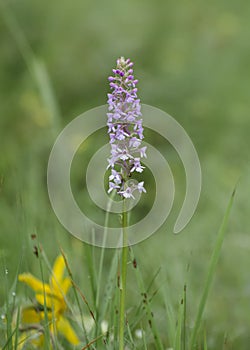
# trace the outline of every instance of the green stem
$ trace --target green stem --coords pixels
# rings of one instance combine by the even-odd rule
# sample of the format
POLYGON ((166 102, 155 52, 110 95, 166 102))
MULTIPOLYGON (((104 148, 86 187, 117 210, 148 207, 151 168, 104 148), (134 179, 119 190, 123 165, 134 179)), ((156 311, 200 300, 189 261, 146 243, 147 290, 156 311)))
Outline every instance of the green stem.
POLYGON ((126 207, 125 198, 123 201, 122 228, 123 241, 122 254, 121 272, 120 291, 120 308, 119 329, 119 350, 124 350, 124 338, 125 318, 125 305, 126 289, 127 267, 128 253, 127 238, 127 234, 128 216, 126 211, 126 207))

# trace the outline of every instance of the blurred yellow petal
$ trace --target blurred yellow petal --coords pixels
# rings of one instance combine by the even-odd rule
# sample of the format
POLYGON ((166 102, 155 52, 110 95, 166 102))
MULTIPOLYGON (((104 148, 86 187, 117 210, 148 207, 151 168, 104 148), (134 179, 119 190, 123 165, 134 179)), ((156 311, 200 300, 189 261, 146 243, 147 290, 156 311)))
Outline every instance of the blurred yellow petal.
POLYGON ((64 278, 65 264, 64 258, 61 254, 57 258, 54 264, 50 279, 50 284, 44 283, 44 284, 38 279, 28 273, 25 273, 18 276, 19 281, 26 283, 29 286, 36 292, 35 296, 38 303, 41 306, 37 309, 33 306, 23 309, 23 314, 21 315, 25 333, 26 333, 25 325, 27 325, 27 331, 29 326, 39 326, 45 318, 45 311, 50 323, 49 325, 51 334, 58 332, 62 333, 67 340, 72 344, 75 345, 79 344, 79 340, 75 332, 68 321, 62 316, 67 307, 65 297, 72 283, 69 277, 64 278), (47 309, 45 310, 45 304, 47 309))
POLYGON ((66 277, 63 281, 60 287, 61 287, 61 292, 63 293, 64 297, 67 293, 72 284, 71 281, 72 280, 68 277, 66 277))
MULTIPOLYGON (((61 299, 54 295, 51 294, 47 295, 46 293, 46 305, 47 309, 51 309, 52 311, 56 312, 60 310, 64 310, 65 306, 64 300, 61 299)), ((36 294, 36 299, 39 304, 45 307, 45 301, 44 294, 36 294)))
MULTIPOLYGON (((36 299, 39 304, 45 307, 45 301, 44 294, 36 294, 36 299)), ((51 298, 46 295, 46 307, 50 309, 52 308, 52 302, 51 298)))
POLYGON ((51 289, 49 285, 40 281, 39 279, 35 278, 32 274, 28 273, 24 273, 19 275, 18 276, 18 280, 25 283, 30 287, 36 292, 44 293, 44 289, 46 293, 50 293, 51 289))
POLYGON ((80 342, 75 332, 71 326, 67 319, 66 320, 63 316, 58 320, 57 324, 57 328, 60 333, 73 345, 78 345, 80 342))
POLYGON ((65 268, 65 264, 64 259, 62 255, 59 255, 56 260, 53 267, 51 278, 51 287, 56 290, 58 290, 63 281, 63 276, 65 268))
POLYGON ((21 324, 30 324, 41 323, 39 322, 43 319, 42 316, 41 312, 36 309, 35 307, 31 306, 29 307, 23 308, 21 311, 21 319, 20 317, 21 324))

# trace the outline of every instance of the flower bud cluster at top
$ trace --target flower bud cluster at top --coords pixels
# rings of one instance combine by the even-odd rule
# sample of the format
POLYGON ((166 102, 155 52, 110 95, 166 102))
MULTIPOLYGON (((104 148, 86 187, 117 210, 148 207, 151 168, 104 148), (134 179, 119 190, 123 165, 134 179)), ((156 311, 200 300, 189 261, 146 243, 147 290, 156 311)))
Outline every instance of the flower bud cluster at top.
POLYGON ((110 135, 111 155, 108 161, 108 168, 111 168, 111 174, 109 177, 109 194, 112 190, 116 190, 118 194, 125 198, 134 198, 133 193, 136 189, 141 193, 146 192, 144 188, 144 182, 137 183, 133 181, 128 181, 131 177, 133 172, 141 173, 144 168, 141 163, 141 158, 146 157, 146 147, 142 147, 143 132, 141 108, 140 101, 137 97, 137 90, 136 86, 139 81, 134 78, 133 71, 133 63, 128 59, 122 57, 117 60, 117 67, 113 71, 114 75, 109 77, 109 83, 112 93, 108 94, 108 111, 107 115, 108 119, 107 123, 109 136, 110 135))

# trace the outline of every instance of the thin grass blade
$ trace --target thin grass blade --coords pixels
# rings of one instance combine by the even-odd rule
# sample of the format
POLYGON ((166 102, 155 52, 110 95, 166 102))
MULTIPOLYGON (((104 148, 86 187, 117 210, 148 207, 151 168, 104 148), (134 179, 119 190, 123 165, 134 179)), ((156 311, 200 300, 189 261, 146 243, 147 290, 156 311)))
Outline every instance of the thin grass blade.
POLYGON ((207 275, 205 283, 196 318, 191 338, 190 345, 190 350, 195 349, 195 346, 199 329, 200 327, 203 314, 208 296, 217 265, 221 251, 223 242, 225 235, 231 210, 233 204, 235 193, 235 189, 231 196, 225 212, 225 214, 221 225, 219 229, 215 245, 210 261, 207 275))

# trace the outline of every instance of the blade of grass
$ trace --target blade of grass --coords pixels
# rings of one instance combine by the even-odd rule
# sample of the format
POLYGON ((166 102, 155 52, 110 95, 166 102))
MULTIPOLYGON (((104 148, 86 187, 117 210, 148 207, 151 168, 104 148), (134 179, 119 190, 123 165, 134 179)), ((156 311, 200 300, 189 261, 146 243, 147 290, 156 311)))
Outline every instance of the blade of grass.
MULTIPOLYGON (((151 309, 150 304, 147 299, 147 295, 145 292, 146 290, 142 276, 139 266, 138 266, 133 270, 135 270, 135 274, 136 276, 137 282, 141 295, 145 295, 144 302, 145 300, 144 305, 146 309, 149 318, 148 321, 150 327, 155 341, 156 349, 163 350, 164 350, 164 345, 163 347, 162 341, 159 334, 158 329, 155 323, 152 310, 151 309)), ((131 246, 130 249, 131 260, 134 261, 135 257, 131 246)))
MULTIPOLYGON (((90 245, 86 244, 85 246, 84 244, 84 251, 85 249, 87 260, 86 258, 89 274, 89 278, 92 295, 95 304, 96 299, 97 289, 97 272, 95 260, 95 249, 94 245, 90 245)), ((93 240, 94 238, 94 231, 93 233, 93 240)), ((97 315, 96 314, 96 319, 98 319, 97 315)))
POLYGON ((227 350, 229 348, 228 345, 228 336, 226 332, 225 331, 223 342, 223 350, 227 350))
POLYGON ((177 350, 181 350, 182 331, 182 328, 184 317, 184 292, 180 303, 179 306, 178 314, 177 325, 175 337, 175 342, 174 349, 177 350))
POLYGON ((6 331, 7 343, 6 341, 5 348, 11 349, 11 344, 10 342, 15 331, 15 329, 13 333, 12 328, 12 323, 11 306, 9 292, 9 287, 8 268, 6 264, 5 258, 3 255, 2 260, 2 265, 4 273, 4 277, 3 280, 5 288, 5 294, 6 298, 5 303, 5 307, 6 331))
MULTIPOLYGON (((119 259, 117 252, 117 250, 114 250, 114 254, 111 262, 108 274, 105 281, 105 287, 103 293, 104 297, 100 306, 99 302, 101 287, 101 282, 103 271, 104 260, 106 248, 105 249, 108 230, 108 226, 109 220, 113 199, 115 197, 115 193, 111 194, 111 195, 107 204, 105 220, 104 226, 103 245, 101 252, 99 265, 98 278, 97 289, 96 302, 96 306, 99 317, 99 321, 105 320, 108 309, 110 309, 110 324, 116 325, 118 321, 117 307, 116 305, 119 299, 118 290, 116 283, 117 279, 117 274, 119 259)), ((114 338, 116 342, 117 336, 117 329, 118 328, 114 327, 114 338)), ((98 326, 97 331, 100 331, 98 326)))
MULTIPOLYGON (((135 315, 133 319, 132 327, 131 327, 132 329, 137 326, 138 323, 141 322, 141 321, 144 316, 144 311, 143 313, 144 305, 143 298, 140 303, 138 305, 136 309, 135 315)), ((146 293, 147 295, 150 291, 152 286, 155 281, 161 270, 161 268, 160 266, 154 274, 147 288, 146 289, 146 293)), ((150 303, 154 297, 157 293, 160 288, 158 290, 154 291, 152 295, 148 300, 150 303)), ((135 265, 135 260, 133 260, 134 269, 135 268, 137 268, 137 261, 135 265)))
POLYGON ((184 350, 185 350, 186 346, 186 284, 184 284, 183 293, 181 301, 179 307, 178 313, 177 326, 175 334, 174 349, 179 350, 183 349, 184 350))
POLYGON ((163 288, 161 289, 162 291, 164 301, 166 312, 167 324, 166 329, 167 327, 167 332, 170 345, 173 347, 174 345, 175 339, 175 335, 176 321, 174 316, 174 312, 173 308, 172 303, 169 296, 170 296, 169 288, 168 287, 168 283, 166 283, 166 285, 164 289, 163 288))
MULTIPOLYGON (((70 268, 67 259, 61 247, 60 250, 63 257, 67 271, 71 280, 73 290, 75 299, 77 304, 78 309, 80 314, 81 324, 84 335, 87 342, 89 341, 87 331, 84 323, 83 314, 78 296, 77 292, 80 294, 81 298, 87 307, 89 313, 91 317, 94 321, 95 323, 95 318, 93 313, 86 298, 80 289, 74 281, 72 272, 70 268)), ((72 314, 74 314, 73 310, 67 301, 67 305, 71 310, 72 314)))
POLYGON ((102 245, 100 258, 99 263, 99 268, 97 280, 97 284, 96 301, 96 309, 100 308, 99 307, 99 302, 101 286, 101 282, 103 269, 104 259, 106 248, 107 233, 108 225, 110 214, 111 209, 113 200, 115 196, 115 192, 112 192, 107 204, 106 211, 104 226, 103 240, 102 245))
POLYGON ((44 105, 49 114, 50 121, 54 132, 58 133, 60 129, 60 113, 59 108, 46 66, 42 60, 37 58, 19 24, 10 8, 4 1, 0 1, 1 10, 3 19, 11 34, 16 42, 18 48, 36 85, 44 105))
POLYGON ((197 339, 197 335, 200 327, 202 317, 205 307, 208 296, 209 291, 211 287, 212 282, 215 271, 219 258, 223 242, 225 235, 228 222, 235 194, 235 189, 231 196, 224 215, 222 223, 219 229, 215 245, 210 261, 202 295, 199 305, 193 331, 191 337, 190 346, 190 350, 195 349, 195 344, 197 339))
POLYGON ((51 126, 53 131, 55 135, 61 130, 60 121, 60 113, 59 108, 55 94, 53 90, 52 83, 48 71, 44 62, 40 59, 34 56, 32 64, 33 77, 35 81, 40 95, 44 105, 48 113, 51 126))
MULTIPOLYGON (((44 271, 43 272, 42 258, 40 253, 39 252, 38 257, 40 270, 42 283, 43 283, 43 288, 44 306, 44 325, 43 323, 44 331, 44 340, 45 348, 49 349, 50 347, 50 331, 49 326, 50 324, 48 315, 47 302, 45 288, 44 271)), ((51 321, 54 322, 54 320, 51 321)))
POLYGON ((85 350, 87 349, 95 343, 100 339, 101 339, 106 336, 104 335, 106 334, 102 334, 100 335, 91 341, 80 350, 85 350))
POLYGON ((183 306, 184 310, 183 311, 183 350, 187 349, 186 348, 186 325, 187 309, 187 285, 185 282, 183 293, 183 306))
POLYGON ((161 265, 156 271, 153 276, 147 288, 147 293, 149 293, 151 288, 153 285, 157 277, 161 271, 161 265))
POLYGON ((147 333, 145 332, 144 331, 142 327, 143 333, 142 331, 143 343, 144 350, 148 350, 146 338, 145 334, 147 333))
POLYGON ((208 350, 207 345, 206 331, 204 329, 204 350, 208 350))
POLYGON ((19 328, 20 312, 20 307, 18 307, 17 312, 16 322, 16 326, 15 331, 16 331, 15 336, 14 349, 17 350, 18 348, 18 343, 19 331, 18 326, 19 328))
POLYGON ((116 283, 116 275, 118 267, 118 255, 116 250, 113 258, 115 273, 114 278, 113 285, 110 284, 110 289, 109 287, 108 292, 110 296, 107 295, 107 301, 105 307, 109 308, 109 314, 110 324, 113 325, 113 345, 111 341, 110 343, 110 349, 118 349, 118 341, 117 343, 118 335, 118 324, 119 314, 118 310, 119 300, 120 295, 119 294, 119 289, 117 284, 116 283), (113 293, 113 297, 111 293, 111 291, 113 293))
POLYGON ((132 332, 128 323, 127 326, 128 340, 129 340, 128 343, 129 348, 135 349, 135 343, 133 337, 132 332))
POLYGON ((8 337, 7 341, 6 342, 1 350, 12 349, 12 345, 11 347, 13 337, 16 331, 16 327, 8 337))
POLYGON ((114 251, 114 255, 112 260, 107 278, 105 287, 103 295, 104 295, 102 302, 100 311, 99 316, 100 314, 100 320, 103 320, 106 316, 108 308, 111 307, 115 309, 115 306, 113 302, 114 293, 116 297, 116 293, 117 289, 116 283, 118 260, 118 258, 117 251, 114 251))

